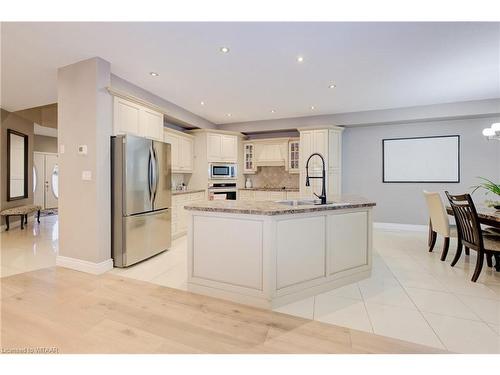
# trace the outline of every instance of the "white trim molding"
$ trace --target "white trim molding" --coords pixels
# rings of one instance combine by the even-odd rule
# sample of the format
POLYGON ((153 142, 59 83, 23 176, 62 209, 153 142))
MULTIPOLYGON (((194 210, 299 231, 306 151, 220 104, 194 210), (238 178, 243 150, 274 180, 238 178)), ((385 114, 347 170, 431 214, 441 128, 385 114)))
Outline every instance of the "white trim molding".
POLYGON ((388 231, 404 231, 423 232, 427 232, 428 230, 428 226, 426 225, 405 224, 395 223, 394 223, 374 222, 373 227, 374 225, 374 229, 376 229, 388 231))
POLYGON ((98 263, 91 262, 75 258, 72 258, 58 255, 56 258, 56 265, 62 267, 84 272, 92 274, 97 275, 107 272, 113 268, 113 260, 109 259, 102 262, 98 263))

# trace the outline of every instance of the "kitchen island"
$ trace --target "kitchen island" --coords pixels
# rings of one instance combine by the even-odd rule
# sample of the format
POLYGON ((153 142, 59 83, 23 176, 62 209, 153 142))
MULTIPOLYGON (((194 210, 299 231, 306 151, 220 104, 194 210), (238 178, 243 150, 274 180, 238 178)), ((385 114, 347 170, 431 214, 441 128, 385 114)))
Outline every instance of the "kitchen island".
POLYGON ((264 201, 208 201, 192 203, 185 206, 189 213, 188 228, 188 290, 195 292, 264 308, 274 308, 369 277, 371 272, 372 232, 372 208, 376 204, 360 197, 348 196, 334 197, 332 204, 314 205, 307 202, 287 201, 280 202, 264 201))

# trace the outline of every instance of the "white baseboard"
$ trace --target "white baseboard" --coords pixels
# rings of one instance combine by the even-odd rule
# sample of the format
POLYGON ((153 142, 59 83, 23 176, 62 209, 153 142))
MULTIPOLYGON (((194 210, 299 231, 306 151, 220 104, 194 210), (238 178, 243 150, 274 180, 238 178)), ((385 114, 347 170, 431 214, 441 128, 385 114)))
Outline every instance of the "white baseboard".
POLYGON ((419 225, 407 224, 393 223, 389 223, 375 222, 374 224, 373 222, 374 229, 376 229, 388 231, 407 231, 422 232, 426 232, 429 230, 427 225, 419 225))
POLYGON ((112 269, 113 267, 113 260, 109 259, 99 263, 95 263, 75 258, 66 257, 62 256, 56 256, 56 265, 62 267, 71 269, 96 275, 104 273, 112 269))

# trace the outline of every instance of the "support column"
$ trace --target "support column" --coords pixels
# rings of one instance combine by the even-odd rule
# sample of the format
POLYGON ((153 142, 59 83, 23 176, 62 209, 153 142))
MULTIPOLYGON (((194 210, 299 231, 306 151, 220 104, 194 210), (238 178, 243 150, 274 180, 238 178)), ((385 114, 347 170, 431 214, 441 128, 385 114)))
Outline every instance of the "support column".
POLYGON ((112 131, 112 98, 106 89, 110 84, 110 63, 97 57, 60 68, 58 72, 58 135, 59 157, 59 252, 56 265, 96 274, 102 273, 112 268, 110 236, 110 138, 112 131), (79 150, 79 146, 86 146, 86 152, 79 150))

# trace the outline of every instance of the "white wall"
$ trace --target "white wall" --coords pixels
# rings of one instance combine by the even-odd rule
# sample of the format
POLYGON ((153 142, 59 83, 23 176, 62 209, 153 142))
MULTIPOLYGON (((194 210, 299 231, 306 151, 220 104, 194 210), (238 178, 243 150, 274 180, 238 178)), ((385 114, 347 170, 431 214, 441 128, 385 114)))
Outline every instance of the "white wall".
POLYGON ((218 129, 237 131, 245 133, 250 132, 271 132, 296 129, 296 128, 320 126, 328 124, 342 126, 361 126, 371 124, 392 124, 427 121, 435 121, 449 119, 473 118, 482 117, 490 117, 500 115, 500 98, 493 99, 440 104, 424 106, 355 112, 281 119, 246 122, 218 125, 218 129))
MULTIPOLYGON (((405 124, 358 127, 349 127, 343 133, 343 192, 348 193, 358 194, 374 200, 377 204, 374 210, 374 221, 379 222, 414 224, 426 224, 428 220, 427 212, 422 195, 422 190, 437 191, 443 193, 446 189, 453 193, 460 193, 471 192, 471 186, 478 183, 477 175, 500 182, 500 141, 488 141, 481 133, 483 128, 488 127, 494 122, 500 121, 500 117, 458 120, 437 121, 405 124), (456 134, 461 135, 461 179, 460 183, 382 183, 382 139, 389 138, 441 135, 451 135, 456 134)), ((474 201, 479 202, 484 200, 484 194, 478 192, 473 195, 474 201)))

